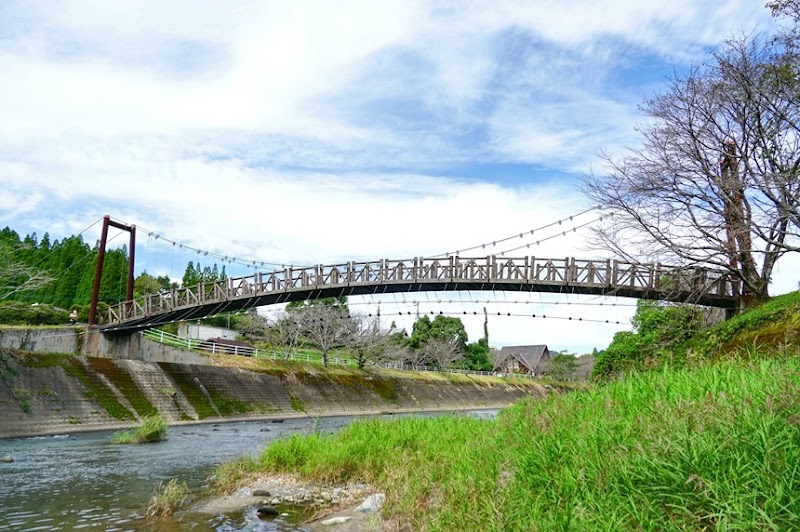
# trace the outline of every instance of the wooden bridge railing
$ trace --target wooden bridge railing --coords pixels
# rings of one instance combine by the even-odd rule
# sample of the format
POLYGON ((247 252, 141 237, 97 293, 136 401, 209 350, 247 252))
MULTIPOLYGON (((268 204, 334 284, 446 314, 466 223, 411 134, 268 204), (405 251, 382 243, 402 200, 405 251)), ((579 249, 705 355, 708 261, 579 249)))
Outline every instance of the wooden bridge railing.
POLYGON ((188 308, 279 293, 299 292, 342 287, 404 285, 445 285, 457 291, 459 284, 491 286, 502 289, 503 284, 558 287, 603 287, 603 293, 613 294, 615 290, 625 290, 627 294, 640 291, 643 297, 652 297, 657 291, 667 300, 686 300, 692 295, 700 299, 711 296, 717 300, 735 299, 734 280, 726 272, 704 268, 679 268, 658 264, 644 264, 614 260, 588 260, 572 258, 538 258, 530 256, 513 258, 491 256, 476 258, 452 257, 435 259, 418 258, 398 260, 382 259, 377 261, 359 262, 298 268, 290 267, 275 272, 258 272, 252 275, 177 289, 143 297, 108 308, 107 323, 121 323, 188 308))

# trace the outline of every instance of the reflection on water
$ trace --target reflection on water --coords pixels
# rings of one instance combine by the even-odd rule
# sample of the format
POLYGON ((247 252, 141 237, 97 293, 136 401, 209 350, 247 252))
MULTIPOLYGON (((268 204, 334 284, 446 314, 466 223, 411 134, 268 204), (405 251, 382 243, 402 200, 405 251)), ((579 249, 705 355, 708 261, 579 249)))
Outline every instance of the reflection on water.
POLYGON ((108 443, 111 431, 71 435, 0 440, 0 456, 12 455, 14 463, 0 463, 0 531, 77 530, 203 530, 232 531, 303 530, 292 523, 305 516, 292 516, 271 521, 260 521, 253 508, 235 514, 215 516, 184 514, 173 518, 144 521, 142 515, 156 485, 175 477, 186 483, 192 493, 199 493, 216 465, 244 453, 255 453, 279 435, 289 433, 332 432, 359 418, 351 417, 333 417, 316 419, 288 419, 283 422, 257 421, 172 427, 166 442, 138 445, 112 445, 108 443))

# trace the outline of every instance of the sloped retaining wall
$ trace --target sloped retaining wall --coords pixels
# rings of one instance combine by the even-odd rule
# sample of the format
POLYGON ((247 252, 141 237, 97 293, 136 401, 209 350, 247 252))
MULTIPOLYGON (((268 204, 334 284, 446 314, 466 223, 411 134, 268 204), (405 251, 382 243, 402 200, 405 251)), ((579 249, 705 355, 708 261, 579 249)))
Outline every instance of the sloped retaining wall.
POLYGON ((23 353, 2 348, 0 359, 0 438, 133 426, 143 416, 158 411, 172 423, 227 420, 270 417, 315 416, 503 407, 525 396, 545 396, 549 390, 533 382, 517 382, 494 378, 398 372, 364 372, 353 370, 321 370, 308 366, 282 366, 264 362, 249 370, 238 368, 35 353, 23 353))

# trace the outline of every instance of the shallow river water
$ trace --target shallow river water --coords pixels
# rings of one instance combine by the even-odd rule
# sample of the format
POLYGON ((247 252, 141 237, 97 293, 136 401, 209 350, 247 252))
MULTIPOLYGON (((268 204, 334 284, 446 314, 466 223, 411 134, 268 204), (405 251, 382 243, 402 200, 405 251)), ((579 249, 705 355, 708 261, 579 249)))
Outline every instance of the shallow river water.
MULTIPOLYGON (((287 508, 289 516, 261 522, 255 515, 255 509, 228 515, 181 514, 169 520, 145 521, 142 515, 158 483, 176 478, 187 484, 192 494, 200 493, 216 464, 246 453, 256 453, 272 440, 283 434, 336 431, 359 417, 343 417, 288 419, 282 422, 266 421, 191 425, 172 427, 166 442, 138 445, 112 445, 108 443, 112 431, 55 436, 0 440, 0 457, 11 455, 13 463, 0 463, 0 531, 91 530, 215 530, 219 532, 275 530, 287 531, 304 529, 296 523, 305 517, 287 508)), ((492 415, 484 411, 474 411, 468 415, 492 415)))

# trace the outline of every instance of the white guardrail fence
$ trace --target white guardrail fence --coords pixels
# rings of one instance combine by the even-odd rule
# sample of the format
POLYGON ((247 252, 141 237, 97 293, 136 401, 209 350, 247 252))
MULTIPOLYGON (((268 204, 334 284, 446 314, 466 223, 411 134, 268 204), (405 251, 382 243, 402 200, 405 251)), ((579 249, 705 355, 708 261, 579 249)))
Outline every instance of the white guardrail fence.
MULTIPOLYGON (((321 355, 313 355, 309 353, 283 352, 234 345, 222 344, 207 340, 187 339, 161 330, 147 329, 140 332, 143 337, 163 344, 206 354, 225 354, 251 357, 264 359, 310 363, 315 362, 321 362, 321 355)), ((492 376, 502 376, 494 372, 457 369, 442 369, 437 367, 421 366, 414 366, 397 362, 391 363, 369 363, 370 367, 398 370, 492 376)), ((357 367, 357 363, 355 359, 329 356, 328 361, 330 365, 357 367)), ((516 374, 510 375, 501 375, 524 378, 537 378, 531 374, 516 374)))

